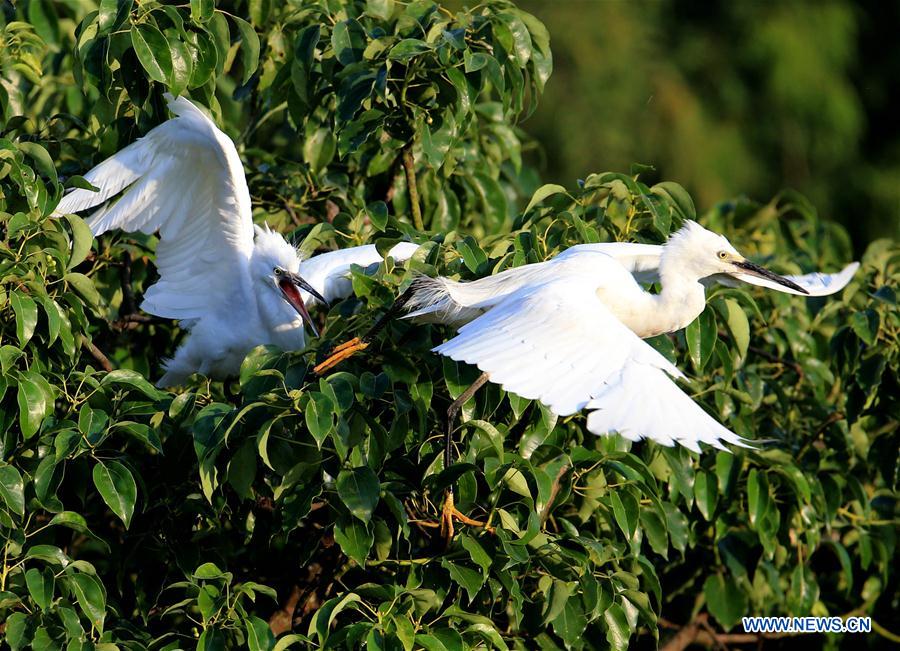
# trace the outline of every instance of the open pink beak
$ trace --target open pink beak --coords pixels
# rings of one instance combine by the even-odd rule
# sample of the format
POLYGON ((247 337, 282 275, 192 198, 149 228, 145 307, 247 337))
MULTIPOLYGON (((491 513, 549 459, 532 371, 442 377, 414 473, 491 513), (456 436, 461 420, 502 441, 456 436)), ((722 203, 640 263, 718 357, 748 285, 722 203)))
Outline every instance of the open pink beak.
POLYGON ((285 300, 289 303, 309 326, 313 332, 314 336, 318 337, 319 333, 308 311, 300 294, 299 289, 303 289, 327 306, 327 301, 308 283, 303 278, 296 274, 288 272, 277 282, 285 300))

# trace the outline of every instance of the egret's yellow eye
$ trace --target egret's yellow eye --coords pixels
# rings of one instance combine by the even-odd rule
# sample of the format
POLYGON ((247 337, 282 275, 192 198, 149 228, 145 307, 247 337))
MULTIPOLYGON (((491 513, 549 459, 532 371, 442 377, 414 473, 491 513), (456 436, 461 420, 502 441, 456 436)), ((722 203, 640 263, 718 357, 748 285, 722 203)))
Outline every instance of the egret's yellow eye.
POLYGON ((276 276, 280 276, 282 272, 280 268, 278 267, 274 267, 273 270, 274 275, 276 276))
POLYGON ((719 259, 723 260, 727 259, 728 255, 728 253, 724 251, 720 251, 717 255, 718 255, 719 259))

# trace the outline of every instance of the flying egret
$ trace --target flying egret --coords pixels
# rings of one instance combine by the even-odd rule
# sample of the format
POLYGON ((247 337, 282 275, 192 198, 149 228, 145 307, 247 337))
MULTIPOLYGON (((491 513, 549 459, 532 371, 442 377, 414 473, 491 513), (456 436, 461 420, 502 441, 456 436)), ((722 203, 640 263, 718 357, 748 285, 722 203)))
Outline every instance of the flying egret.
MULTIPOLYGON (((236 374, 245 355, 258 344, 271 344, 289 351, 305 347, 304 320, 317 335, 306 306, 316 301, 325 302, 351 294, 350 265, 370 266, 383 260, 372 244, 322 254, 306 260, 278 233, 252 223, 250 195, 240 159, 233 142, 199 108, 185 98, 167 95, 168 107, 176 115, 86 173, 84 177, 100 191, 76 189, 63 196, 54 214, 60 215, 97 207, 124 190, 118 201, 105 204, 86 220, 95 236, 117 227, 128 232, 161 233, 155 256, 160 280, 147 290, 141 308, 150 314, 178 320, 191 333, 168 362, 158 386, 180 385, 195 371, 217 379, 236 374)), ((418 246, 400 242, 388 252, 397 261, 407 260, 418 246)))
MULTIPOLYGON (((615 432, 632 441, 648 438, 667 447, 677 443, 699 452, 701 442, 723 450, 723 442, 746 447, 748 442, 717 422, 672 381, 686 376, 642 339, 682 329, 698 317, 705 307, 705 288, 712 283, 736 284, 741 281, 799 295, 824 296, 844 288, 859 266, 852 262, 839 273, 779 276, 747 260, 723 237, 689 221, 663 245, 612 243, 576 245, 545 262, 516 267, 470 283, 443 278, 418 278, 372 330, 383 328, 383 321, 408 308, 408 317, 457 327, 459 334, 432 350, 454 360, 475 365, 484 373, 448 408, 444 455, 445 468, 450 465, 450 439, 456 414, 464 403, 488 380, 524 398, 539 400, 560 417, 588 409, 587 430, 598 435, 615 432), (661 291, 655 295, 645 290, 638 282, 661 282, 661 291)), ((367 345, 372 333, 339 346, 329 359, 315 368, 320 373, 367 345)), ((480 525, 456 510, 450 487, 442 511, 442 532, 449 538, 453 532, 453 520, 480 525)))

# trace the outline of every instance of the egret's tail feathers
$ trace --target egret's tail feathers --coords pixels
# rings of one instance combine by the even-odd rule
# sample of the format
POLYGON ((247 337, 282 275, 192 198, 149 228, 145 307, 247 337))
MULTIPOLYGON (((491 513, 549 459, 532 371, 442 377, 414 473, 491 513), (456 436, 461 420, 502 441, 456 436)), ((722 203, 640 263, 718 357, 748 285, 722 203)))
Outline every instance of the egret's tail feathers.
POLYGON ((441 323, 451 325, 460 325, 472 320, 483 313, 483 309, 469 307, 454 300, 453 293, 454 286, 458 286, 464 284, 443 277, 433 278, 425 276, 418 276, 410 287, 413 293, 411 299, 407 302, 406 309, 410 311, 402 318, 413 318, 420 322, 427 323, 441 323))

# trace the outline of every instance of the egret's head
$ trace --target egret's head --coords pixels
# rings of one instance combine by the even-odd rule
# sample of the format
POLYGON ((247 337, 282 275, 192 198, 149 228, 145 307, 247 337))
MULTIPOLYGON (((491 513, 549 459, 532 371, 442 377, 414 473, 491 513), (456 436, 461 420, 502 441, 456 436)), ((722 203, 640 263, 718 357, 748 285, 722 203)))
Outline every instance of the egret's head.
POLYGON ((666 252, 663 259, 663 273, 689 274, 699 279, 707 278, 719 274, 724 274, 751 284, 760 284, 758 280, 763 279, 806 294, 806 290, 791 281, 749 261, 735 249, 725 237, 704 228, 694 221, 687 221, 684 226, 672 235, 665 248, 666 252))
POLYGON ((255 244, 250 263, 253 278, 263 286, 263 291, 274 291, 295 310, 310 327, 314 334, 318 337, 318 332, 299 291, 303 289, 325 305, 325 299, 311 285, 298 274, 300 259, 298 252, 278 233, 266 228, 255 226, 255 244))

